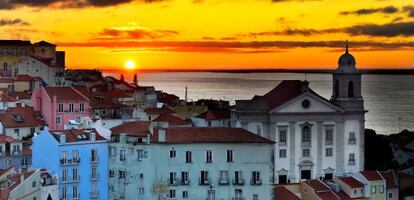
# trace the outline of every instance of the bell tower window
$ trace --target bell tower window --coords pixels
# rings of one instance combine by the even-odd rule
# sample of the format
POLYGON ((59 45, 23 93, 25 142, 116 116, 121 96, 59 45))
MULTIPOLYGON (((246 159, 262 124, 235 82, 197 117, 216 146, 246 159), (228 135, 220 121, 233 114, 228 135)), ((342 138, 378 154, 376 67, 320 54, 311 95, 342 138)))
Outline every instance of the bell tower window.
POLYGON ((354 97, 354 85, 352 81, 348 82, 348 97, 354 97))

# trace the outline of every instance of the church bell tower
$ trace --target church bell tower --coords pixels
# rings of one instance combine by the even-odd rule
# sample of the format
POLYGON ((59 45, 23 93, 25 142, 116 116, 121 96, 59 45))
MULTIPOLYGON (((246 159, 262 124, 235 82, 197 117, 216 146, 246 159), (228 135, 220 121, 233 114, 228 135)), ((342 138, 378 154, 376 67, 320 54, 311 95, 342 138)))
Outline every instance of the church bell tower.
POLYGON ((341 107, 347 111, 364 111, 363 100, 361 93, 361 76, 362 72, 355 67, 356 63, 355 58, 349 53, 348 44, 347 40, 345 54, 341 55, 338 61, 338 67, 333 73, 333 92, 332 96, 331 101, 338 106, 341 107))

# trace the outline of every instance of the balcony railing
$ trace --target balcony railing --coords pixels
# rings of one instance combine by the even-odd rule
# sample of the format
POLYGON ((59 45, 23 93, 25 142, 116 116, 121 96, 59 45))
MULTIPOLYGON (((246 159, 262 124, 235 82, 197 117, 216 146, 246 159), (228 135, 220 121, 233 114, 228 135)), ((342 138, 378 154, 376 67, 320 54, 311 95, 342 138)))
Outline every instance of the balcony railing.
POLYGON ((348 144, 351 145, 355 145, 356 143, 356 138, 349 138, 348 140, 348 144))
POLYGON ((64 158, 60 159, 61 165, 65 166, 68 165, 78 165, 80 162, 80 158, 66 159, 62 159, 64 158))
POLYGON ((175 186, 179 185, 178 182, 179 184, 179 180, 176 178, 170 179, 172 178, 168 178, 167 180, 167 184, 171 186, 175 186))
POLYGON ((98 180, 99 178, 99 174, 91 174, 90 177, 91 180, 98 180))
POLYGON ((302 148, 311 148, 312 144, 311 142, 302 142, 301 145, 302 148))
POLYGON ((325 146, 326 145, 328 146, 333 145, 333 141, 331 140, 326 140, 325 142, 325 146))
POLYGON ((245 183, 245 181, 243 177, 239 177, 237 178, 233 178, 233 185, 244 185, 245 183))
POLYGON ((67 180, 67 182, 79 182, 80 180, 80 176, 71 176, 73 177, 68 177, 67 180))
POLYGON ((229 185, 230 182, 228 177, 220 177, 219 179, 219 183, 217 184, 222 185, 229 185))
POLYGON ((90 192, 90 198, 98 198, 99 196, 99 191, 94 191, 90 192))
POLYGON ((251 179, 250 182, 251 185, 262 185, 262 179, 260 178, 258 179, 251 179))
POLYGON ((356 160, 354 159, 349 159, 348 164, 351 165, 355 165, 356 160))
POLYGON ((93 157, 90 157, 90 162, 93 163, 97 163, 99 161, 99 157, 97 156, 93 157))
POLYGON ((181 182, 180 180, 181 185, 190 185, 190 181, 187 177, 187 179, 181 179, 181 182))
POLYGON ((210 178, 206 178, 202 179, 200 176, 199 181, 199 185, 210 185, 211 182, 210 178))

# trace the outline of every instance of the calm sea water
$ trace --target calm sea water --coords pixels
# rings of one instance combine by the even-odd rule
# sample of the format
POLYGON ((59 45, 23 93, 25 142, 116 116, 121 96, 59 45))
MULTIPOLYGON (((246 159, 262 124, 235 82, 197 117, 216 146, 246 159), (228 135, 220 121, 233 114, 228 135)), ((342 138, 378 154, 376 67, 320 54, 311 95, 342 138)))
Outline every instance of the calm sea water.
MULTIPOLYGON (((325 98, 330 99, 332 90, 332 76, 329 74, 312 74, 290 73, 222 73, 200 72, 160 72, 156 73, 138 73, 139 85, 155 86, 156 89, 175 94, 184 100, 185 86, 188 86, 188 99, 195 100, 203 98, 208 99, 221 99, 230 101, 233 104, 235 100, 242 99, 249 99, 256 95, 260 95, 264 94, 270 90, 283 80, 309 80, 311 88, 325 98)), ((392 134, 404 129, 414 130, 414 75, 376 75, 368 74, 362 76, 362 85, 363 95, 365 102, 365 108, 369 110, 366 116, 366 127, 376 130, 379 134, 392 134)), ((134 74, 125 74, 125 79, 132 81, 134 74)), ((107 72, 103 74, 119 77, 119 74, 107 72)))

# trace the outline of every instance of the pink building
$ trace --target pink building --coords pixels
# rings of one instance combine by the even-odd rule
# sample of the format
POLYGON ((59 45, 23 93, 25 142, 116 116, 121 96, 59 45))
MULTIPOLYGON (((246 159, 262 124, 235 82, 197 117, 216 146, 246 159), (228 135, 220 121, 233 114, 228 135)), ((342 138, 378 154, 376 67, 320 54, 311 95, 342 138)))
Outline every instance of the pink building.
POLYGON ((34 90, 32 96, 32 101, 35 111, 41 111, 42 114, 46 123, 49 127, 50 130, 64 130, 64 125, 68 124, 68 120, 75 120, 78 122, 80 122, 81 117, 92 117, 92 114, 88 98, 73 88, 71 87, 44 87, 34 90))

